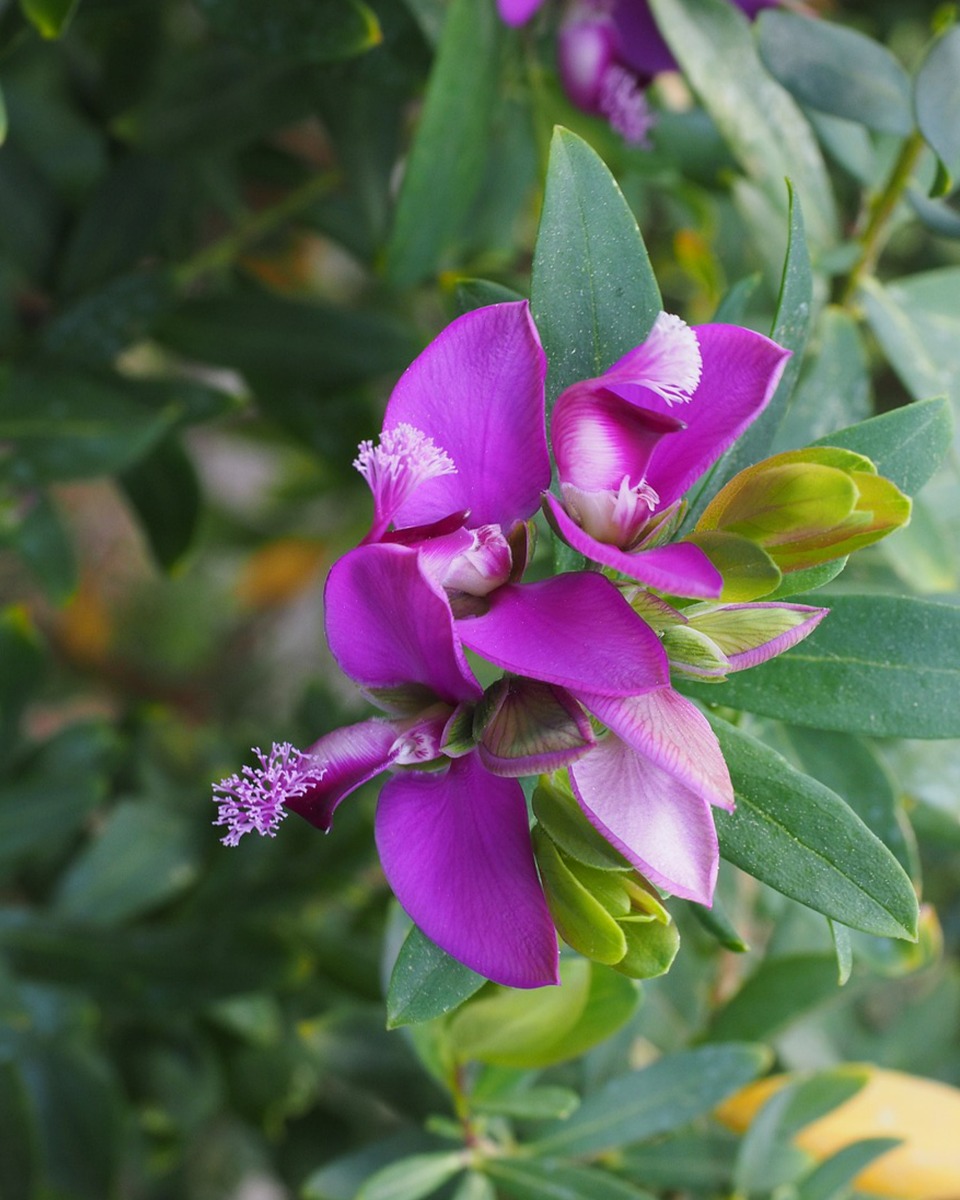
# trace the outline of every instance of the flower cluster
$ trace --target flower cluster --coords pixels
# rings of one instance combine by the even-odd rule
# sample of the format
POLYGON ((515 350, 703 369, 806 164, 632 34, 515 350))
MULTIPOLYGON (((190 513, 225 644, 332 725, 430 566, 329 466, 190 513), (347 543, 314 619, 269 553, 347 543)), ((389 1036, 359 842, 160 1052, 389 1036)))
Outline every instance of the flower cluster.
POLYGON ((381 715, 326 735, 301 754, 285 743, 215 788, 228 845, 250 830, 272 836, 283 813, 291 810, 326 832, 342 799, 373 777, 388 771, 376 811, 375 838, 386 879, 412 920, 439 946, 483 975, 509 986, 530 987, 557 982, 557 928, 579 948, 593 944, 563 906, 568 875, 582 891, 589 869, 569 869, 544 820, 532 841, 521 777, 539 776, 546 795, 565 796, 587 835, 601 838, 624 872, 611 926, 627 963, 629 921, 666 919, 659 891, 710 905, 719 861, 711 806, 733 809, 733 788, 718 742, 703 712, 671 686, 671 671, 715 680, 780 653, 810 633, 827 610, 737 595, 731 604, 718 543, 748 544, 770 564, 765 586, 772 591, 781 573, 881 536, 891 525, 862 512, 878 495, 867 460, 838 451, 753 471, 744 488, 721 492, 690 539, 677 539, 686 493, 766 406, 777 385, 789 352, 757 332, 720 324, 692 328, 662 312, 643 342, 598 377, 575 383, 555 403, 548 448, 545 414, 545 356, 526 301, 477 309, 450 324, 405 371, 389 400, 379 441, 362 443, 355 465, 371 488, 374 515, 368 535, 331 568, 325 590, 326 638, 339 666, 381 710, 381 715), (779 526, 767 502, 784 469, 792 481, 806 466, 836 486, 826 533, 804 504, 779 526), (555 535, 586 558, 585 569, 529 580, 535 515, 541 507, 555 535), (468 663, 467 650, 500 669, 502 677, 484 690, 468 663))
MULTIPOLYGON (((606 118, 628 143, 645 146, 654 121, 644 91, 657 74, 678 67, 656 24, 646 0, 572 0, 561 19, 557 39, 558 66, 563 85, 571 101, 586 112, 606 118)), ((523 25, 542 7, 543 0, 497 0, 500 16, 509 25, 523 25)), ((776 4, 779 0, 732 0, 751 20, 763 9, 776 4)))

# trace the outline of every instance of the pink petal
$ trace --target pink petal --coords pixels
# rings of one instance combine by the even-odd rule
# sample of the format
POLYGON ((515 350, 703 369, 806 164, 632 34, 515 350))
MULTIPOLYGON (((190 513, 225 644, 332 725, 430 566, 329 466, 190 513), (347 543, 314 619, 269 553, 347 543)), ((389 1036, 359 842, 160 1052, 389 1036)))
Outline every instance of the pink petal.
POLYGON ((625 476, 633 486, 644 480, 652 456, 660 441, 670 434, 676 434, 685 427, 679 418, 638 407, 603 387, 603 379, 574 385, 566 390, 557 401, 551 423, 551 439, 560 479, 585 490, 618 489, 625 476))
MULTIPOLYGON (((687 426, 677 437, 665 438, 658 443, 650 465, 648 481, 659 494, 662 507, 666 507, 682 495, 720 456, 767 405, 777 386, 789 353, 775 342, 753 331, 734 326, 716 324, 696 327, 703 363, 700 383, 691 400, 683 405, 680 413, 687 426)), ((643 406, 675 417, 677 410, 659 396, 644 390, 643 406)), ((616 386, 617 394, 626 394, 628 389, 616 386)))
POLYGON ((579 694, 579 698, 591 712, 628 744, 703 800, 731 811, 735 808, 734 793, 728 769, 715 735, 705 716, 693 703, 667 686, 640 696, 616 698, 579 694))
POLYGON ((463 643, 478 654, 510 672, 579 691, 613 696, 639 694, 668 682, 668 663, 659 639, 629 605, 612 582, 597 573, 588 571, 561 575, 536 583, 506 586, 493 593, 488 613, 457 621, 457 630, 463 643))
POLYGON ((338 729, 324 736, 311 746, 306 754, 322 773, 319 778, 304 794, 286 800, 285 806, 325 832, 329 831, 335 809, 345 797, 392 764, 398 758, 397 732, 392 723, 377 719, 370 720, 338 729))
POLYGON ((568 770, 576 793, 589 821, 647 878, 670 893, 707 905, 712 903, 719 858, 717 838, 709 805, 700 797, 611 733, 568 770))
POLYGON ((539 503, 539 493, 549 485, 550 467, 545 435, 544 399, 545 357, 526 301, 484 307, 459 317, 436 337, 400 378, 386 409, 384 430, 406 423, 423 432, 452 459, 457 473, 428 479, 396 511, 398 525, 418 525, 440 520, 453 511, 469 510, 469 525, 499 524, 507 527, 532 515, 539 503))
POLYGON ((497 5, 500 17, 507 24, 517 26, 524 24, 542 6, 543 0, 497 0, 497 5))
POLYGON ((722 588, 722 577, 701 549, 691 543, 679 542, 636 552, 627 552, 609 544, 598 542, 578 526, 568 515, 556 497, 548 493, 543 498, 548 510, 548 517, 563 539, 590 560, 611 568, 628 577, 665 592, 684 597, 713 598, 719 596, 722 588))
POLYGON ((448 704, 480 696, 481 690, 463 656, 454 632, 453 619, 445 593, 423 573, 416 549, 392 544, 363 545, 345 555, 332 566, 325 589, 325 612, 327 639, 333 654, 344 673, 365 688, 390 688, 419 683, 448 704))
POLYGON ((400 903, 422 931, 445 951, 480 974, 507 986, 529 988, 559 983, 557 937, 538 878, 531 847, 525 801, 518 781, 490 776, 473 755, 452 761, 447 772, 403 774, 389 781, 382 791, 376 817, 376 840, 384 872, 400 903))
MULTIPOLYGON (((620 384, 627 384, 634 388, 653 392, 668 405, 681 405, 689 402, 701 380, 702 357, 696 332, 678 317, 661 311, 644 343, 629 352, 608 369, 597 382, 613 388, 620 384)), ((646 399, 638 399, 638 403, 644 404, 646 399)))

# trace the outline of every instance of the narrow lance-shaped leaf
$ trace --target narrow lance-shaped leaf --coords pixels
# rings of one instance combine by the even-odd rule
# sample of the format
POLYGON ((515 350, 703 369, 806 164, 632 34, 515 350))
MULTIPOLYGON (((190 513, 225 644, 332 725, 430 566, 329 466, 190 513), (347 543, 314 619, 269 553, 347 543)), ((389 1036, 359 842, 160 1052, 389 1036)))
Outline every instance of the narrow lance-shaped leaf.
POLYGON ((573 382, 597 376, 645 338, 662 306, 661 297, 637 223, 613 176, 589 145, 569 131, 558 127, 552 140, 543 209, 534 257, 531 288, 531 306, 549 362, 548 403, 573 382))
POLYGON ((483 177, 491 115, 495 105, 498 68, 499 24, 494 6, 485 0, 454 0, 449 6, 420 121, 403 178, 393 228, 386 250, 386 276, 396 287, 411 286, 436 270, 468 214, 483 177))
POLYGON ((915 938, 919 908, 913 886, 897 860, 840 797, 815 780, 796 771, 778 753, 718 717, 710 719, 729 767, 737 800, 735 813, 715 812, 722 856, 778 891, 852 927, 881 936, 915 938))
POLYGON ((914 102, 919 130, 938 157, 945 175, 941 192, 949 192, 960 171, 960 126, 955 117, 960 108, 960 27, 954 25, 932 46, 916 77, 914 85, 914 102))
POLYGON ((387 994, 387 1022, 389 1028, 430 1020, 456 1007, 473 994, 486 982, 484 978, 450 957, 414 926, 408 933, 395 963, 387 994))

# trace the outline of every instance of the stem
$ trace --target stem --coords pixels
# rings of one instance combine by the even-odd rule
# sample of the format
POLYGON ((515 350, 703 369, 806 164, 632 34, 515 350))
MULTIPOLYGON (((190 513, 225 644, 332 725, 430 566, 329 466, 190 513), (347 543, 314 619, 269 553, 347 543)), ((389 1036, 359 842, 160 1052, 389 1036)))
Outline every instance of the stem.
POLYGON ((840 305, 849 306, 863 278, 873 272, 890 232, 889 223, 911 178, 918 160, 926 144, 922 135, 916 129, 904 142, 884 189, 871 205, 869 218, 860 239, 861 253, 842 290, 840 298, 840 305))
POLYGON ((272 232, 302 210, 331 192, 339 181, 337 172, 326 172, 317 175, 288 193, 279 203, 256 213, 223 237, 202 249, 177 267, 173 273, 177 286, 185 287, 207 272, 227 267, 250 245, 272 232))

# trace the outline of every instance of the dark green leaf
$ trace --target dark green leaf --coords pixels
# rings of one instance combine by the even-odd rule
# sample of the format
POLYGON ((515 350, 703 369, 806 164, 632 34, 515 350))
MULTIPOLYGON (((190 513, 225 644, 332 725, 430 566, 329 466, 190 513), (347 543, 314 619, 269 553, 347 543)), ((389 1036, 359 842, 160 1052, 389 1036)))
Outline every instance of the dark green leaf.
POLYGON ((120 481, 141 523, 158 564, 168 570, 174 568, 188 551, 195 536, 201 514, 202 500, 199 481, 192 463, 179 441, 168 437, 160 442, 148 455, 122 474, 120 481))
POLYGON ((817 110, 855 121, 871 129, 906 136, 913 128, 910 79, 902 66, 884 46, 861 33, 833 22, 812 20, 808 17, 782 11, 768 11, 761 14, 758 22, 760 54, 767 68, 802 103, 817 110))
POLYGON ((382 373, 402 370, 420 348, 412 333, 396 320, 370 312, 352 312, 342 308, 283 299, 265 292, 248 293, 189 301, 178 307, 154 332, 159 341, 187 357, 204 363, 231 367, 270 380, 330 388, 341 387, 382 373))
POLYGON ((738 1142, 732 1135, 719 1132, 683 1132, 648 1145, 632 1147, 618 1153, 618 1169, 648 1186, 673 1190, 694 1189, 721 1189, 729 1186, 738 1142))
POLYGON ((905 831, 906 822, 892 781, 870 743, 848 735, 793 726, 786 729, 785 734, 801 768, 842 797, 873 832, 888 846, 911 877, 917 877, 919 867, 914 840, 905 831))
POLYGON ((21 1075, 14 1064, 0 1060, 0 1128, 3 1132, 3 1151, 0 1155, 0 1195, 5 1200, 34 1200, 37 1194, 38 1179, 37 1140, 34 1119, 21 1075))
POLYGON ((908 495, 914 496, 932 476, 950 449, 953 437, 954 421, 950 403, 943 398, 913 403, 822 437, 817 444, 835 446, 861 453, 873 462, 879 474, 889 479, 908 495))
POLYGON ((457 285, 456 292, 458 309, 462 313, 493 304, 504 302, 513 302, 524 298, 513 289, 492 281, 481 279, 461 279, 457 285))
POLYGON ((722 856, 780 892, 850 926, 883 936, 915 937, 918 914, 917 899, 909 879, 892 854, 839 797, 817 781, 794 770, 780 755, 740 730, 718 719, 711 720, 730 770, 738 804, 734 815, 719 811, 715 814, 722 856))
POLYGON ((792 1021, 807 1014, 814 1007, 839 994, 836 959, 832 956, 811 954, 771 959, 762 963, 731 999, 717 1011, 709 1027, 707 1036, 712 1042, 741 1039, 748 1036, 760 1040, 770 1039, 792 1021))
POLYGON ((724 1044, 666 1055, 646 1068, 617 1078, 589 1097, 567 1121, 553 1124, 529 1149, 539 1155, 589 1156, 651 1138, 682 1126, 712 1110, 725 1097, 732 1094, 765 1070, 771 1058, 763 1047, 745 1044, 724 1044))
POLYGON ((147 270, 120 276, 84 295, 57 315, 45 328, 41 339, 43 348, 53 356, 91 367, 109 366, 124 349, 134 342, 143 339, 173 300, 173 284, 166 272, 147 270))
POLYGON ((447 13, 416 136, 409 155, 397 205, 393 229, 386 250, 386 275, 395 286, 410 286, 436 271, 468 214, 483 177, 499 70, 499 23, 495 8, 484 0, 453 0, 447 13))
POLYGON ((897 1138, 876 1137, 859 1141, 843 1147, 820 1164, 796 1185, 795 1200, 843 1200, 856 1177, 873 1161, 901 1143, 897 1138))
POLYGON ((800 725, 880 737, 950 738, 960 736, 960 709, 956 702, 960 680, 960 608, 914 598, 879 595, 830 595, 830 613, 804 642, 774 659, 729 678, 722 684, 708 687, 685 683, 683 689, 705 702, 720 703, 800 725))
POLYGON ((20 6, 24 14, 28 18, 43 37, 51 39, 60 37, 65 31, 79 3, 79 0, 20 0, 20 6))
POLYGON ((655 17, 683 71, 748 176, 762 188, 768 200, 782 213, 786 208, 785 178, 790 178, 802 202, 811 244, 819 249, 831 244, 835 238, 836 216, 832 191, 819 148, 810 128, 791 96, 770 77, 760 62, 748 22, 734 6, 722 0, 650 0, 655 17))
POLYGON ((54 910, 69 920, 78 920, 100 925, 113 925, 149 911, 175 896, 196 880, 200 866, 190 827, 180 818, 151 801, 128 801, 114 810, 98 835, 72 863, 60 879, 54 903, 54 910))
POLYGON ((25 610, 18 608, 0 609, 0 726, 6 731, 12 731, 24 706, 28 703, 41 680, 45 663, 43 647, 25 610))
POLYGON ((499 1158, 491 1158, 486 1165, 486 1171, 504 1193, 516 1200, 653 1200, 651 1194, 600 1169, 574 1165, 564 1162, 538 1158, 531 1160, 499 1158))
POLYGON ((916 77, 914 87, 914 103, 919 130, 937 155, 948 176, 955 180, 960 172, 960 129, 955 117, 960 108, 960 27, 954 25, 932 46, 916 77))
POLYGON ((23 1078, 37 1117, 37 1128, 46 1175, 55 1193, 81 1200, 101 1200, 114 1192, 119 1136, 119 1097, 112 1081, 100 1061, 64 1047, 50 1046, 33 1050, 20 1064, 23 1078))
POLYGON ((431 1020, 456 1007, 480 988, 486 980, 448 955, 427 938, 416 926, 407 935, 393 968, 387 998, 387 1023, 389 1028, 431 1020))
POLYGON ((567 130, 558 127, 552 140, 541 221, 535 250, 531 288, 531 307, 549 363, 548 404, 571 383, 597 376, 645 339, 663 304, 638 225, 613 176, 589 145, 567 130))
POLYGON ((226 36, 260 53, 272 56, 300 58, 312 62, 323 62, 350 57, 364 52, 381 42, 382 33, 375 13, 360 0, 287 0, 279 5, 272 0, 198 0, 198 6, 214 27, 226 36))
POLYGON ((64 604, 74 592, 78 584, 77 567, 69 536, 56 507, 48 495, 42 492, 37 494, 10 537, 11 544, 35 574, 47 594, 54 603, 64 604))

